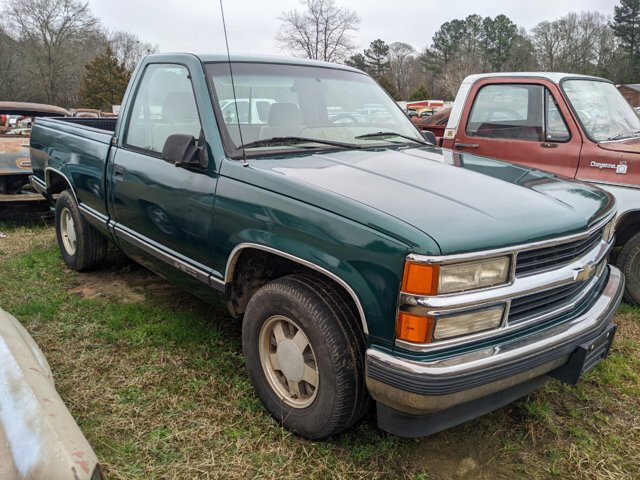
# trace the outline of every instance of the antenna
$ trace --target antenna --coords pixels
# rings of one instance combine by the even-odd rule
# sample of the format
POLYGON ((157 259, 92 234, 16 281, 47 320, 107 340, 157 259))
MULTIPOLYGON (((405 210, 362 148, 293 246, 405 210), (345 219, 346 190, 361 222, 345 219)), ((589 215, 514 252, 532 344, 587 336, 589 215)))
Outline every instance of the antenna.
MULTIPOLYGON (((234 101, 236 114, 236 118, 238 126, 240 143, 242 149, 243 167, 248 167, 249 165, 246 157, 246 153, 244 147, 244 143, 242 135, 242 130, 240 124, 238 105, 233 74, 229 48, 228 37, 227 33, 226 24, 222 0, 219 0, 222 18, 226 47, 229 68, 231 80, 232 90, 234 101)), ((249 103, 249 109, 251 106, 249 103)))

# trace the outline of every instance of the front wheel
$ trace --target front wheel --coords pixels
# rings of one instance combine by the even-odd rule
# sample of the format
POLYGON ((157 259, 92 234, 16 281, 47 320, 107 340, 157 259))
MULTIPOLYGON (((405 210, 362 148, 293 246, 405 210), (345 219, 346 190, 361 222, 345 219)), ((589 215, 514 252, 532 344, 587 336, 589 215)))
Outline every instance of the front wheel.
POLYGON ((82 217, 74 197, 69 190, 65 190, 57 199, 55 210, 55 224, 57 241, 64 261, 71 268, 77 271, 85 271, 100 265, 106 256, 108 243, 106 239, 82 217))
POLYGON ((338 433, 354 424, 365 412, 369 399, 364 380, 364 337, 359 327, 353 306, 336 287, 329 282, 309 275, 291 275, 270 282, 259 289, 250 300, 245 313, 242 332, 243 349, 250 378, 260 398, 272 416, 287 428, 304 437, 311 439, 321 439, 338 433))
POLYGON ((620 251, 616 261, 617 266, 621 269, 625 276, 625 291, 624 296, 628 303, 636 306, 640 306, 640 232, 633 236, 625 243, 620 251))

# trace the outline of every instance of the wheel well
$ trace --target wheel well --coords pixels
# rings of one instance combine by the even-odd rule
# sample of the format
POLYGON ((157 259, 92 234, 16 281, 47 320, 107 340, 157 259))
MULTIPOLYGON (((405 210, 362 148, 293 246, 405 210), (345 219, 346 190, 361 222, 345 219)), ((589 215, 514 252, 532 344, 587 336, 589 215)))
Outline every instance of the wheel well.
POLYGON ((53 171, 49 171, 47 178, 47 184, 50 195, 62 193, 62 192, 67 189, 72 187, 64 176, 58 173, 53 171))
POLYGON ((640 231, 640 211, 633 211, 624 214, 617 222, 615 231, 616 239, 615 246, 617 247, 622 246, 634 235, 640 231))
POLYGON ((250 299, 259 288, 268 282, 286 275, 304 273, 315 276, 333 284, 343 295, 344 299, 359 312, 361 312, 350 293, 341 285, 333 279, 314 269, 274 253, 251 248, 247 248, 239 254, 232 272, 232 279, 226 286, 226 296, 229 309, 233 316, 239 317, 243 314, 250 299))

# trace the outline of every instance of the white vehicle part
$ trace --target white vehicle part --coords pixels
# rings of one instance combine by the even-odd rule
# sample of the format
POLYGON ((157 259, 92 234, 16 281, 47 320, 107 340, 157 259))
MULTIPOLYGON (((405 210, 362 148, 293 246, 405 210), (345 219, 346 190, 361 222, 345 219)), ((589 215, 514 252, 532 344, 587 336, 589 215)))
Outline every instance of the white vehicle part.
POLYGON ((0 479, 6 480, 21 479, 68 479, 73 480, 101 478, 97 457, 55 389, 53 376, 47 360, 33 339, 14 317, 0 309, 0 479))

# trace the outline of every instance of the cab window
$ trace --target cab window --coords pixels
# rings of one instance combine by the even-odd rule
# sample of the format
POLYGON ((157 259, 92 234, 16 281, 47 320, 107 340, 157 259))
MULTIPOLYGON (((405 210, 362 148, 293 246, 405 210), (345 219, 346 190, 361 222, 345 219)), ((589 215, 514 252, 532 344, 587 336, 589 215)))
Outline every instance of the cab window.
POLYGON ((544 87, 537 85, 525 85, 500 84, 484 86, 480 89, 475 100, 468 120, 466 132, 468 136, 515 140, 543 141, 543 99, 544 87))
POLYGON ((158 153, 162 152, 167 136, 174 134, 187 134, 199 139, 201 127, 193 91, 187 68, 181 65, 165 64, 151 64, 146 68, 137 90, 124 140, 125 145, 158 153))

